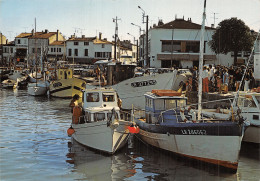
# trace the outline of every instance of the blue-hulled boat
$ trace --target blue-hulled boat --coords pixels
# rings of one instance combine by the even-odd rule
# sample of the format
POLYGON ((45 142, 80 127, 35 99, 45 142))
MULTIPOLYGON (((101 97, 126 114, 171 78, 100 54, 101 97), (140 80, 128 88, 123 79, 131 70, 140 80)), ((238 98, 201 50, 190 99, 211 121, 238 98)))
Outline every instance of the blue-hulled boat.
POLYGON ((145 142, 155 147, 175 153, 187 157, 218 165, 235 170, 237 170, 241 141, 243 137, 245 127, 244 120, 241 116, 235 114, 231 117, 227 119, 215 119, 207 117, 203 117, 199 120, 197 120, 197 116, 194 117, 195 111, 187 107, 187 98, 179 95, 174 96, 174 92, 169 91, 165 94, 160 94, 159 90, 145 94, 145 102, 146 100, 145 110, 142 115, 135 113, 135 123, 139 126, 140 130, 138 137, 145 142))

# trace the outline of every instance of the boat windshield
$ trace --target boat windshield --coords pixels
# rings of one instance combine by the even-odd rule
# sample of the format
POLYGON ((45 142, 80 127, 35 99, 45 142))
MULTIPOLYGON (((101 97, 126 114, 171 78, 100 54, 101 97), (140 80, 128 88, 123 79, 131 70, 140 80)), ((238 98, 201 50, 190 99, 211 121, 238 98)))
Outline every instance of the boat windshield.
POLYGON ((103 93, 103 101, 106 102, 114 102, 115 101, 114 94, 108 93, 103 93))
POLYGON ((93 93, 89 93, 85 94, 87 95, 87 102, 99 102, 99 93, 95 92, 94 93, 92 92, 93 93))

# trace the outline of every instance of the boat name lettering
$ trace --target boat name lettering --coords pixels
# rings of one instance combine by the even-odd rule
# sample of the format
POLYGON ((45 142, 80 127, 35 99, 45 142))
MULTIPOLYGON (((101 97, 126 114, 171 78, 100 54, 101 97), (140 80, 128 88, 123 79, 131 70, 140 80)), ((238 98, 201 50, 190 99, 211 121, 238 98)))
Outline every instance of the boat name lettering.
POLYGON ((206 130, 192 130, 188 129, 186 130, 181 130, 181 133, 184 135, 206 135, 206 130))
POLYGON ((54 83, 53 86, 53 87, 57 88, 56 87, 62 86, 62 83, 60 82, 56 82, 58 83, 54 83))
POLYGON ((133 87, 140 87, 154 85, 158 82, 155 80, 148 80, 146 81, 135 82, 131 83, 132 88, 133 87))

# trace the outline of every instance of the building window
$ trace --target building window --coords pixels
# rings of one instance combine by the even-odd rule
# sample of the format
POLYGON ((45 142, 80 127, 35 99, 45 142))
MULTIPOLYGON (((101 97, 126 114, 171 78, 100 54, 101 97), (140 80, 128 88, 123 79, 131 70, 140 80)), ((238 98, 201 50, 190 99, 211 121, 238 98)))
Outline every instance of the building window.
POLYGON ((74 45, 78 45, 78 42, 74 42, 74 45))
POLYGON ((11 53, 13 53, 13 48, 9 48, 11 49, 11 53))
POLYGON ((84 42, 85 47, 87 45, 89 45, 89 42, 84 42))
POLYGON ((51 52, 53 52, 53 48, 51 48, 51 52))
POLYGON ((102 48, 105 48, 105 44, 102 44, 102 48))
POLYGON ((74 49, 74 55, 77 56, 78 56, 78 49, 74 49))
POLYGON ((32 48, 32 53, 35 53, 35 48, 32 48))
POLYGON ((18 40, 18 44, 21 44, 21 40, 19 38, 18 40))
POLYGON ((72 49, 71 50, 70 48, 68 53, 70 57, 72 54, 72 49))
POLYGON ((85 49, 85 56, 88 56, 88 49, 85 49))
POLYGON ((54 48, 54 52, 56 52, 56 48, 54 48))
POLYGON ((61 48, 59 48, 59 52, 61 52, 61 48))

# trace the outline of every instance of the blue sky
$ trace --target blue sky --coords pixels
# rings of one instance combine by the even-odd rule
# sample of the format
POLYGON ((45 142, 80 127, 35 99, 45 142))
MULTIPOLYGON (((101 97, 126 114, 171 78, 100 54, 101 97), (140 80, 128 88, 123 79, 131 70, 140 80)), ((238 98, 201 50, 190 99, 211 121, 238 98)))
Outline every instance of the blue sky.
MULTIPOLYGON (((203 7, 204 0, 117 0, 0 0, 0 31, 11 40, 16 36, 22 32, 30 32, 34 27, 34 18, 37 18, 37 31, 41 31, 45 29, 52 31, 59 29, 61 33, 67 37, 75 33, 81 37, 81 33, 87 36, 96 36, 101 31, 104 37, 111 41, 115 30, 115 24, 112 19, 117 17, 122 19, 118 21, 119 29, 119 35, 120 39, 127 39, 133 41, 133 37, 126 34, 129 33, 137 37, 139 34, 139 28, 130 24, 133 23, 142 26, 143 30, 146 26, 142 22, 142 12, 137 6, 141 6, 142 8, 149 17, 149 26, 158 22, 158 19, 162 19, 164 23, 174 20, 175 16, 186 19, 191 18, 193 22, 201 24, 203 7)), ((241 19, 252 29, 256 31, 260 30, 260 0, 207 0, 207 7, 206 12, 207 14, 206 25, 209 26, 214 23, 214 12, 216 17, 215 22, 216 26, 220 21, 234 17, 241 19)))

